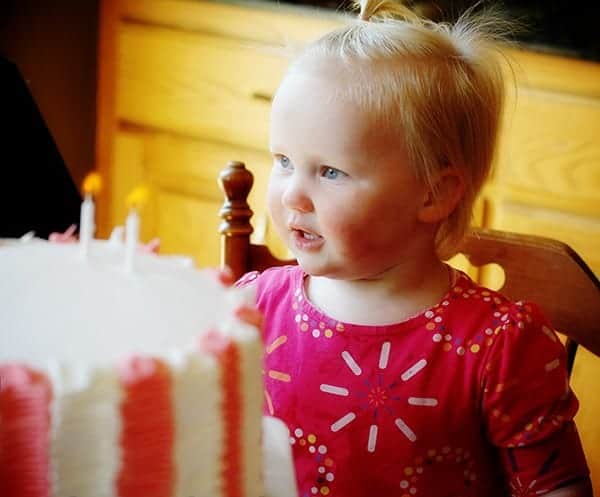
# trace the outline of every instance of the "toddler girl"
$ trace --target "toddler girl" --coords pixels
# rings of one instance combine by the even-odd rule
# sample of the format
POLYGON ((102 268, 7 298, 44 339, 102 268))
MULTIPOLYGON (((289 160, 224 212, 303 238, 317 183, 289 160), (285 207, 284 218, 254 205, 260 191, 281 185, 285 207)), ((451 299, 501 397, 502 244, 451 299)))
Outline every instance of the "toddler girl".
POLYGON ((274 162, 267 201, 275 227, 300 264, 247 274, 239 283, 256 285, 259 309, 264 316, 266 412, 284 420, 289 426, 300 496, 410 496, 591 495, 587 468, 573 420, 578 404, 568 385, 563 347, 534 304, 510 301, 444 264, 468 226, 473 202, 490 169, 503 105, 503 83, 494 35, 488 33, 495 19, 465 15, 452 26, 420 20, 404 7, 388 0, 363 0, 358 21, 311 44, 293 63, 273 101, 270 144, 274 162))

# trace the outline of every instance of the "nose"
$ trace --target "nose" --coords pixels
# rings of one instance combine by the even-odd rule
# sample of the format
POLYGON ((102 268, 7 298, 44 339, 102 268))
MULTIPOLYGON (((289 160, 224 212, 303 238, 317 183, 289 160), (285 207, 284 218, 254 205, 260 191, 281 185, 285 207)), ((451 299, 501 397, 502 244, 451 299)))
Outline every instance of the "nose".
POLYGON ((313 203, 307 186, 298 174, 293 174, 287 181, 282 194, 282 204, 287 209, 302 212, 311 212, 313 209, 313 203))

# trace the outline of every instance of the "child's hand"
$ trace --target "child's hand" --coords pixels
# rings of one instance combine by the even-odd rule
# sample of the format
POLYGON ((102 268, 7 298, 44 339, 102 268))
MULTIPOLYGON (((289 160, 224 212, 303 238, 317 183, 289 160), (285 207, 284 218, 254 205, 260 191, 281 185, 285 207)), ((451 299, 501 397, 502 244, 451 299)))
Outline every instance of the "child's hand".
MULTIPOLYGON (((260 328, 262 327, 264 320, 263 314, 254 306, 244 304, 236 309, 234 312, 236 317, 242 321, 253 326, 260 328)), ((235 282, 235 279, 233 273, 229 267, 225 266, 224 268, 219 268, 216 272, 216 276, 218 280, 223 286, 228 287, 232 286, 235 282)))
POLYGON ((247 305, 243 305, 234 311, 236 317, 242 321, 246 323, 261 329, 263 325, 264 319, 263 315, 256 307, 247 305))
POLYGON ((228 287, 232 286, 235 282, 234 275, 232 271, 227 265, 222 268, 218 268, 216 271, 216 276, 218 280, 223 286, 228 287))

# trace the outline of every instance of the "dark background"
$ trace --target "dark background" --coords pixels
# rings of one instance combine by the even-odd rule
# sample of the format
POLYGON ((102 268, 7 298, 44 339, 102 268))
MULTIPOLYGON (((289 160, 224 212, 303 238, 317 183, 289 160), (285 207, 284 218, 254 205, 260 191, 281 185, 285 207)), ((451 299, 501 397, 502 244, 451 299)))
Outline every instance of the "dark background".
MULTIPOLYGON (((462 0, 445 0, 423 1, 412 0, 404 3, 436 20, 451 20, 459 13, 476 3, 483 5, 499 5, 511 19, 517 19, 525 28, 513 38, 526 45, 531 49, 600 62, 600 7, 596 1, 585 2, 562 0, 505 0, 501 2, 462 0)), ((307 5, 339 11, 349 11, 350 2, 341 2, 334 0, 284 0, 277 3, 287 3, 299 5, 307 5)))
POLYGON ((14 63, 25 80, 34 99, 77 185, 81 183, 84 176, 94 165, 95 124, 96 118, 97 43, 100 0, 0 0, 0 55, 14 63))
POLYGON ((0 0, 0 119, 0 237, 18 237, 31 230, 44 239, 51 231, 63 231, 72 223, 78 223, 80 201, 78 189, 85 174, 94 166, 95 156, 96 86, 97 74, 97 43, 99 12, 99 0, 0 0))

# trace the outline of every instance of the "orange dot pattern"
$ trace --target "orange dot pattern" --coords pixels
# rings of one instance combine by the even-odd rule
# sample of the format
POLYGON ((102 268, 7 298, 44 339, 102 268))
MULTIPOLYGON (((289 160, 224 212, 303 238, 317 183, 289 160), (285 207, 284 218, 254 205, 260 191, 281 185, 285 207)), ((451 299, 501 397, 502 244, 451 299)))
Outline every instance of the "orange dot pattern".
POLYGON ((301 304, 305 298, 300 288, 297 288, 294 293, 292 308, 294 311, 294 319, 299 331, 309 334, 316 339, 324 338, 325 339, 330 339, 335 336, 336 333, 343 333, 345 329, 343 323, 333 320, 328 320, 327 322, 320 320, 316 320, 312 318, 306 313, 301 310, 302 305, 301 304))
MULTIPOLYGON (((291 446, 300 447, 302 451, 306 451, 313 457, 316 464, 316 473, 314 483, 310 490, 310 495, 319 496, 324 496, 331 495, 333 484, 335 480, 335 462, 328 453, 328 449, 326 445, 320 444, 317 435, 310 433, 306 434, 302 428, 296 428, 292 433, 290 437, 290 442, 291 446)), ((301 497, 308 497, 306 494, 301 497)))
MULTIPOLYGON (((508 313, 509 307, 505 299, 491 291, 484 288, 470 288, 466 289, 457 284, 452 290, 447 298, 424 313, 424 315, 428 320, 424 328, 431 332, 432 341, 439 344, 444 352, 453 352, 460 357, 470 354, 479 354, 492 345, 500 332, 504 330, 509 321, 508 313), (450 304, 450 300, 462 298, 487 302, 494 311, 492 325, 481 331, 474 337, 463 342, 460 338, 454 337, 444 321, 444 316, 446 309, 450 304)), ((515 324, 519 329, 524 329, 526 324, 532 321, 530 305, 521 306, 515 316, 517 320, 515 324)))
POLYGON ((473 469, 475 463, 469 452, 460 447, 443 446, 437 449, 430 449, 423 455, 415 457, 412 465, 406 466, 403 469, 400 477, 399 488, 403 492, 399 495, 409 497, 418 495, 419 491, 418 483, 420 479, 426 472, 428 466, 438 463, 447 462, 455 463, 458 471, 462 471, 463 479, 466 487, 478 477, 473 469))

